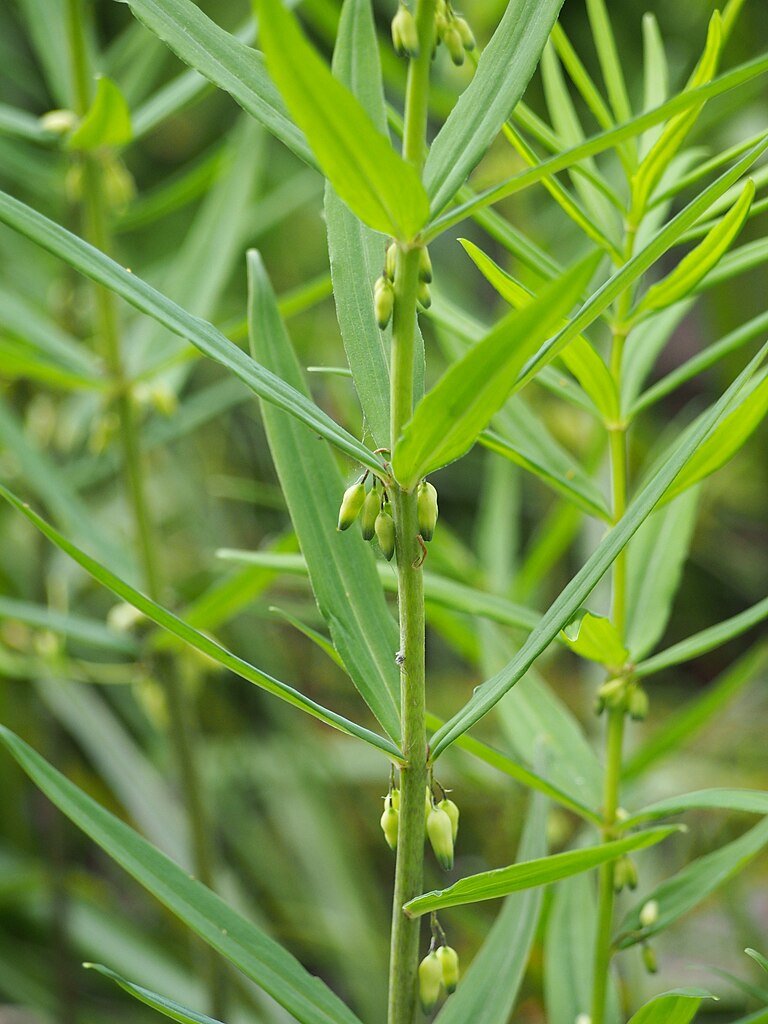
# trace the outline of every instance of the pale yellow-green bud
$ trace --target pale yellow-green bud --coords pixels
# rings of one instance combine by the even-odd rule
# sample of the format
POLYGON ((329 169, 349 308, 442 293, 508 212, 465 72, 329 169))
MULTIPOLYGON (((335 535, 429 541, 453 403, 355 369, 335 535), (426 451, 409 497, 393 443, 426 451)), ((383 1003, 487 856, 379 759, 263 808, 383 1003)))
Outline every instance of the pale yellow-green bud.
POLYGON ((364 500, 361 512, 361 526, 363 538, 368 541, 372 540, 375 534, 375 525, 376 519, 381 509, 381 495, 378 489, 374 487, 369 491, 364 500))
POLYGON ((651 946, 645 943, 642 947, 642 959, 647 972, 650 974, 656 974, 658 971, 658 964, 655 952, 651 946))
POLYGON ((650 928, 658 921, 659 913, 659 906, 657 900, 649 900, 643 906, 640 911, 639 918, 640 923, 643 928, 650 928))
POLYGON ((391 318, 394 306, 394 290, 390 281, 386 277, 382 276, 376 280, 374 287, 374 310, 377 323, 380 329, 385 330, 391 318))
POLYGON ((432 302, 430 290, 428 284, 424 281, 420 281, 418 285, 417 294, 417 299, 422 308, 427 309, 430 307, 432 302))
POLYGON ((454 853, 452 822, 445 810, 437 806, 433 806, 427 816, 426 827, 428 837, 437 861, 444 870, 449 870, 453 867, 454 853))
POLYGON ((419 53, 419 44, 418 31, 415 19, 412 13, 404 4, 400 4, 391 24, 392 39, 395 50, 399 56, 413 58, 417 57, 419 53))
POLYGON ((430 256, 427 247, 422 247, 419 253, 419 277, 420 281, 427 283, 431 282, 433 278, 433 270, 430 256))
POLYGON ((343 497, 340 508, 337 529, 341 531, 348 529, 356 520, 364 503, 366 494, 364 486, 360 481, 347 488, 343 497))
POLYGON ((614 889, 618 894, 625 886, 632 890, 636 889, 638 882, 637 870, 631 858, 627 856, 622 856, 616 863, 614 870, 614 889))
POLYGON ((66 134, 73 130, 79 120, 73 111, 66 109, 54 109, 43 114, 39 119, 39 125, 45 131, 60 135, 66 134))
POLYGON ((394 523, 390 513, 385 508, 377 516, 375 522, 375 534, 382 552, 387 560, 391 560, 394 554, 395 548, 395 534, 394 523))
POLYGON ((438 804, 438 807, 445 811, 451 822, 453 843, 455 844, 457 836, 459 823, 459 818, 460 814, 459 809, 453 801, 447 798, 443 798, 438 804))
POLYGON ((460 66, 464 63, 465 57, 465 51, 461 36, 453 21, 447 27, 443 33, 443 40, 450 55, 451 59, 456 66, 460 66))
POLYGON ((425 791, 425 820, 430 813, 434 805, 433 795, 431 789, 428 784, 425 791))
POLYGON ((435 952, 431 951, 421 962, 418 969, 419 987, 419 997, 422 1010, 426 1014, 431 1013, 438 1001, 442 984, 442 966, 440 960, 435 952))
POLYGON ((399 813, 392 805, 389 795, 385 800, 385 806, 380 820, 380 824, 386 841, 391 850, 395 850, 397 846, 399 826, 399 813))
POLYGON ((591 1024, 591 1017, 586 1013, 579 1013, 575 1019, 574 1024, 591 1024))
POLYGON ((608 680, 603 683, 598 691, 597 698, 598 714, 605 707, 616 710, 622 709, 625 705, 627 694, 627 686, 626 681, 622 676, 608 680))
POLYGON ((396 272, 397 246, 395 242, 392 242, 388 247, 386 251, 385 262, 385 275, 390 281, 394 281, 396 272))
POLYGON ((470 52, 476 48, 476 42, 473 33, 467 21, 462 17, 457 17, 454 22, 455 27, 458 32, 465 50, 470 52))
POLYGON ((634 685, 629 692, 628 699, 628 709, 630 717, 634 720, 641 721, 647 717, 649 709, 649 701, 647 693, 640 685, 634 685))
POLYGON ((435 13, 435 22, 437 38, 438 43, 442 41, 443 34, 449 25, 450 17, 445 0, 438 0, 435 13))
POLYGON ((444 945, 436 949, 437 956, 441 964, 442 972, 442 981, 447 993, 452 994, 455 990, 457 986, 459 978, 459 962, 458 955, 454 949, 448 946, 444 945))
POLYGON ((399 811, 400 807, 401 796, 399 788, 393 788, 390 792, 389 797, 390 795, 391 805, 395 810, 399 811))
POLYGON ((438 516, 437 490, 429 481, 422 481, 418 488, 417 497, 417 513, 419 532, 423 540, 427 542, 432 540, 438 516))

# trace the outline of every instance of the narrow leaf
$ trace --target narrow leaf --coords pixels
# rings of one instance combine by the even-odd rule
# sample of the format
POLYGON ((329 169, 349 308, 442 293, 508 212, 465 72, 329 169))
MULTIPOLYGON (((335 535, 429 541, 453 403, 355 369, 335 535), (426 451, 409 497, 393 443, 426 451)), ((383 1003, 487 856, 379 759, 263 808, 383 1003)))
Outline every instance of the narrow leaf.
POLYGON ((695 1015, 703 999, 709 997, 709 993, 692 990, 681 990, 667 993, 656 997, 639 1010, 631 1019, 629 1024, 689 1024, 695 1015))
POLYGON ((182 1024, 220 1024, 220 1022, 200 1012, 186 1008, 177 1002, 131 982, 109 969, 99 964, 85 962, 84 967, 93 970, 114 982, 137 1000, 165 1016, 182 1024))
POLYGON ((389 140, 375 126, 358 100, 332 73, 303 35, 294 16, 283 7, 282 0, 259 0, 260 32, 269 71, 294 118, 304 132, 321 168, 339 196, 362 221, 375 229, 408 242, 423 226, 429 217, 429 203, 416 170, 396 153, 389 140))
POLYGON ((469 904, 500 897, 513 892, 544 885, 590 870, 599 865, 613 860, 629 852, 636 851, 656 844, 679 830, 673 827, 658 827, 595 846, 578 849, 466 877, 447 888, 419 896, 406 903, 404 908, 410 916, 418 916, 447 907, 469 904))
POLYGON ((693 809, 717 809, 768 815, 768 794, 763 791, 742 789, 714 788, 693 792, 655 802, 630 815, 624 823, 625 827, 634 827, 639 824, 683 813, 693 809))

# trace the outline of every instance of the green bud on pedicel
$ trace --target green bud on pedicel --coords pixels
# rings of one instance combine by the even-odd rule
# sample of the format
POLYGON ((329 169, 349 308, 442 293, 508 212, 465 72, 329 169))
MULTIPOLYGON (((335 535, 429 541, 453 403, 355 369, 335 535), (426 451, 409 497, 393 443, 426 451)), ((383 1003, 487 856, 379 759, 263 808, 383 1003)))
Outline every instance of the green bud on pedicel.
POLYGON ((385 259, 385 275, 390 281, 394 281, 396 269, 397 247, 396 243, 394 241, 387 247, 385 259))
POLYGON ((399 788, 395 788, 391 789, 389 795, 392 807, 397 811, 399 811, 400 807, 401 794, 399 788))
POLYGON ((375 522, 375 534, 382 552, 387 560, 391 560, 394 554, 395 548, 395 534, 394 523, 391 515, 386 506, 378 513, 375 522))
POLYGON ((436 7, 435 16, 436 37, 438 45, 442 41, 443 35, 449 24, 450 16, 445 0, 438 0, 436 7))
POLYGON ((429 785, 427 785, 425 793, 425 821, 430 813, 434 805, 433 795, 431 789, 429 785))
POLYGON ((381 276, 376 281, 374 287, 374 309, 377 325, 381 330, 385 330, 392 316, 394 305, 394 290, 392 284, 385 276, 381 276))
POLYGON ((467 21, 462 17, 457 17, 454 22, 455 27, 460 37, 465 50, 469 52, 473 51, 477 45, 471 29, 467 21))
POLYGON ((445 797, 436 805, 446 812, 451 822, 453 843, 455 844, 457 836, 459 823, 459 818, 460 814, 459 809, 453 801, 445 797))
POLYGON ((437 492, 434 486, 427 481, 422 481, 418 488, 417 497, 417 512, 419 533, 424 541, 430 542, 434 535, 438 514, 437 492))
POLYGON ((437 861, 444 870, 452 870, 454 859, 453 826, 451 820, 445 810, 438 806, 433 806, 427 816, 426 827, 428 837, 437 861))
POLYGON ((420 962, 418 970, 419 988, 419 997, 422 1010, 425 1014, 431 1013, 438 1001, 442 985, 443 970, 440 960, 433 950, 420 962))
POLYGON ((632 688, 628 696, 628 711, 631 718, 636 721, 642 721, 647 717, 649 709, 649 701, 647 693, 641 686, 635 684, 632 688))
POLYGON ((459 66, 463 65, 465 58, 465 51, 461 36, 453 21, 452 21, 445 30, 443 34, 443 41, 454 65, 459 66))
POLYGON ((658 921, 659 911, 659 906, 657 900, 649 900, 643 906, 640 911, 639 920, 642 928, 650 928, 658 921))
POLYGON ((419 253, 419 280, 428 284, 433 280, 433 270, 430 256, 427 247, 422 247, 419 253))
POLYGON ((614 889, 616 893, 620 893, 625 886, 631 890, 636 889, 638 882, 637 870, 634 863, 630 857, 626 856, 622 856, 616 863, 614 870, 614 889))
POLYGON ((361 515, 361 526, 363 538, 367 541, 372 540, 375 534, 375 525, 376 519, 381 509, 381 495, 377 488, 373 487, 366 496, 362 506, 361 515))
POLYGON ((418 286, 417 295, 417 301, 423 309, 428 309, 431 305, 432 301, 429 287, 427 283, 423 281, 421 281, 418 286))
POLYGON ((390 792, 385 798, 385 806, 380 821, 381 827, 388 845, 392 850, 396 850, 398 837, 399 825, 399 814, 397 809, 393 805, 392 795, 390 792))
POLYGON ((642 958, 646 971, 650 974, 656 974, 658 971, 658 965, 655 952, 651 946, 647 943, 642 945, 642 958))
POLYGON ((458 955, 454 949, 448 946, 444 945, 437 949, 436 954, 440 962, 442 970, 442 982, 448 994, 452 994, 456 989, 459 978, 459 962, 458 955))
POLYGON ((400 4, 391 24, 392 41, 397 54, 402 57, 417 58, 419 53, 419 42, 417 26, 414 16, 404 4, 400 4))
POLYGON ((344 494, 340 508, 337 529, 341 531, 347 530, 356 520, 360 512, 366 497, 365 487, 361 481, 348 487, 344 494))

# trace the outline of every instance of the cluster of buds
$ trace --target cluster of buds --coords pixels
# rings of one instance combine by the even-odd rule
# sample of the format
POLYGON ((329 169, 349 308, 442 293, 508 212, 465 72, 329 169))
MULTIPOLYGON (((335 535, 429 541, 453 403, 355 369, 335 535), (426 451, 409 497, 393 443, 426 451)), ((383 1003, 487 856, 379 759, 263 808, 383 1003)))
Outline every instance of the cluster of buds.
POLYGON ((633 891, 637 888, 638 882, 638 875, 636 867, 633 860, 629 856, 623 855, 616 863, 614 870, 614 889, 616 893, 620 893, 625 887, 633 891))
POLYGON ((435 802, 431 788, 427 785, 426 792, 425 810, 426 818, 426 833, 437 861, 444 870, 451 870, 454 862, 454 849, 458 831, 459 819, 459 810, 456 804, 444 795, 440 802, 435 802))
POLYGON ((431 948, 428 954, 421 962, 418 969, 419 985, 419 996, 422 1009, 425 1014, 431 1013, 439 1000, 441 992, 444 988, 447 994, 452 994, 457 987, 459 976, 459 962, 457 953, 453 948, 442 943, 438 948, 431 948))
POLYGON ((419 40, 417 24, 414 16, 408 7, 401 2, 391 24, 391 32, 393 45, 398 56, 414 59, 419 56, 419 40))
POLYGON ((454 64, 460 66, 465 62, 465 51, 470 52, 475 49, 476 43, 470 27, 466 20, 454 12, 449 0, 438 0, 435 17, 437 46, 443 42, 454 64))
POLYGON ((341 531, 347 530, 360 517, 363 539, 370 541, 375 537, 382 552, 388 560, 392 559, 395 549, 395 532, 390 503, 384 487, 379 488, 375 476, 370 490, 366 491, 365 483, 368 473, 363 478, 346 489, 340 506, 337 529, 341 531))
MULTIPOLYGON (((393 242, 387 247, 383 272, 374 282, 374 311, 377 324, 381 330, 385 330, 393 315, 395 300, 394 286, 397 260, 397 244, 393 242)), ((424 246, 419 251, 419 278, 417 299, 421 308, 426 309, 431 305, 431 298, 429 284, 432 280, 432 266, 428 251, 424 246)), ((401 11, 407 10, 401 7, 401 11)))
POLYGON ((637 681, 630 680, 623 676, 607 680, 598 690, 595 706, 595 711, 599 716, 605 709, 618 710, 628 714, 633 720, 640 721, 644 720, 647 716, 649 708, 649 702, 647 693, 637 681))

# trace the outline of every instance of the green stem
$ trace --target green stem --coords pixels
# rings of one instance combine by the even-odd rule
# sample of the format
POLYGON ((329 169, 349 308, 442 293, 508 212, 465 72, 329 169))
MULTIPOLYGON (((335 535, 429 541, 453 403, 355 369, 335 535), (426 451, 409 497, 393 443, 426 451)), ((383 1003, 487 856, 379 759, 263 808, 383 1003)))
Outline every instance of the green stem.
MULTIPOLYGON (((157 545, 147 501, 139 426, 129 380, 124 369, 118 313, 113 292, 95 283, 93 289, 96 313, 96 330, 111 383, 119 421, 119 437, 123 450, 123 465, 135 531, 135 539, 145 586, 149 596, 156 600, 161 597, 162 588, 157 545)), ((177 674, 157 658, 152 658, 153 668, 164 689, 169 716, 171 742, 189 825, 193 868, 197 877, 209 888, 213 883, 213 851, 210 828, 206 818, 200 778, 195 753, 195 721, 185 689, 177 674)), ((82 175, 85 234, 90 243, 108 255, 112 250, 108 209, 104 189, 102 164, 97 154, 85 153, 79 156, 82 175)), ((82 0, 68 0, 68 39, 71 57, 73 86, 76 113, 82 117, 90 106, 93 78, 90 65, 82 0)), ((213 1016, 222 1017, 224 1012, 224 973, 218 954, 203 946, 209 989, 209 1006, 213 1016)))
MULTIPOLYGON (((423 581, 422 577, 416 493, 404 491, 394 482, 390 495, 395 523, 400 634, 402 747, 405 758, 400 777, 399 831, 393 897, 388 1003, 388 1024, 412 1024, 416 1013, 420 923, 407 917, 401 908, 409 899, 422 892, 428 748, 426 737, 425 702, 425 637, 423 581)), ((414 354, 419 266, 419 248, 399 245, 396 264, 390 399, 391 445, 393 450, 404 426, 412 415, 414 396, 414 354)), ((415 14, 420 44, 419 56, 409 63, 406 97, 403 155, 421 172, 425 156, 431 56, 435 33, 435 0, 418 0, 415 14)))

